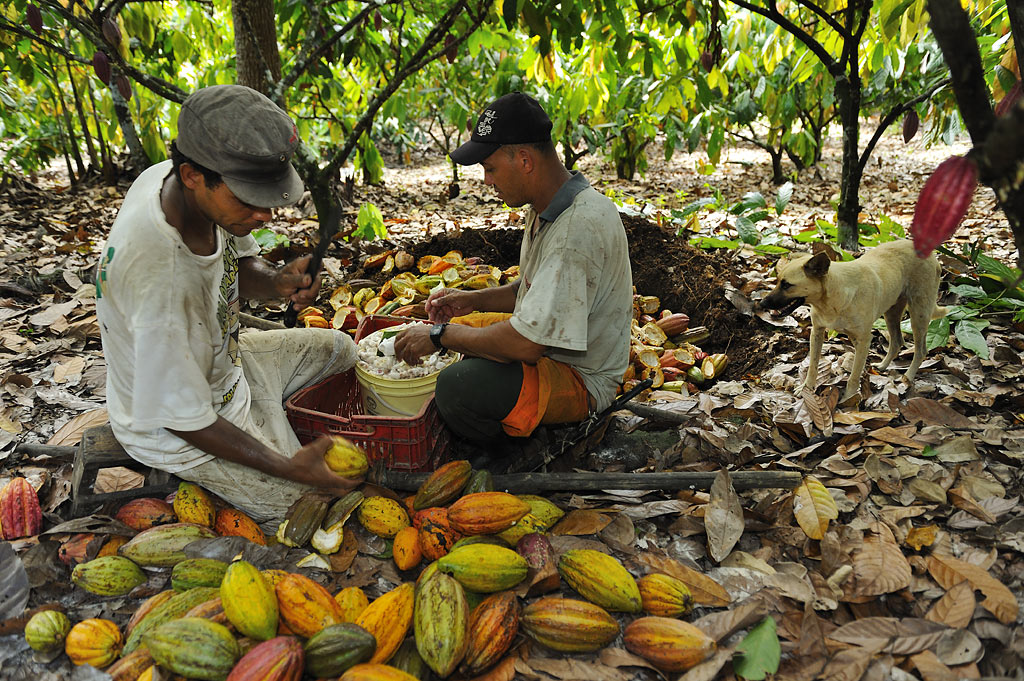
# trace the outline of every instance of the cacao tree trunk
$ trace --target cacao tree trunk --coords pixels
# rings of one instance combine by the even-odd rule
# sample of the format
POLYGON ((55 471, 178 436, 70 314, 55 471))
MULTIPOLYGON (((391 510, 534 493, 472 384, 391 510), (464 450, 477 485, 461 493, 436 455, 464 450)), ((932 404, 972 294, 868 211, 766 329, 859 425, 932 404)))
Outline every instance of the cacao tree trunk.
POLYGON ((281 62, 276 39, 276 30, 273 0, 232 0, 232 17, 236 58, 237 83, 250 87, 265 94, 269 94, 269 83, 281 81, 281 62))
POLYGON ((68 74, 77 115, 82 131, 90 161, 95 172, 100 171, 101 165, 94 146, 92 137, 90 133, 81 98, 69 60, 65 57, 64 61, 68 74))
POLYGON ((836 97, 843 133, 842 156, 842 167, 839 204, 837 210, 837 235, 840 245, 849 252, 859 249, 859 215, 861 207, 859 200, 859 186, 863 175, 859 162, 859 119, 861 92, 861 84, 858 76, 847 73, 837 78, 835 87, 836 97))

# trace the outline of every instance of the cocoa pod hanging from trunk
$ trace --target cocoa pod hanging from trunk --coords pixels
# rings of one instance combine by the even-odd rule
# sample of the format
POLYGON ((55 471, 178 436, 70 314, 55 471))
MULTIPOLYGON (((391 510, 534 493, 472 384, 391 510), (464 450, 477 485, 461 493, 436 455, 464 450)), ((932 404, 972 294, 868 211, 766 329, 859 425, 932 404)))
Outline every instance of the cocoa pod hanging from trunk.
POLYGON ((912 236, 917 254, 922 258, 928 257, 935 248, 951 236, 965 216, 978 183, 978 170, 976 162, 967 157, 955 156, 942 162, 925 183, 918 198, 911 227, 912 236))
POLYGON ((132 96, 132 90, 128 78, 123 74, 118 73, 115 77, 115 83, 118 91, 125 100, 130 100, 132 96))
POLYGON ((1019 78, 1011 88, 998 103, 995 109, 996 116, 1000 117, 1007 113, 1020 98, 1022 93, 1022 83, 1019 78))
POLYGON ((916 110, 912 109, 905 114, 903 122, 902 131, 904 142, 907 143, 914 138, 919 129, 920 120, 916 110))
POLYGON ((110 18, 106 18, 102 24, 102 32, 104 37, 110 44, 116 48, 120 45, 122 37, 120 29, 115 21, 110 18))
POLYGON ((96 51, 93 56, 92 61, 93 68, 96 75, 105 85, 109 85, 111 77, 111 70, 109 60, 106 54, 101 51, 96 51))
POLYGON ((43 23, 40 9, 35 4, 30 4, 26 6, 26 20, 29 26, 37 35, 42 36, 43 23))

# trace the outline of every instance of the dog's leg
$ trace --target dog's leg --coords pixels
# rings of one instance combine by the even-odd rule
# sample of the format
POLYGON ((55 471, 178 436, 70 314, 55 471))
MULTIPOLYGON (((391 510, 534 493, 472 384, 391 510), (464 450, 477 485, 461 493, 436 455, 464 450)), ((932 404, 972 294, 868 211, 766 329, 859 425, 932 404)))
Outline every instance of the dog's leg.
POLYGON ((813 326, 810 337, 809 362, 808 368, 804 382, 797 389, 798 394, 803 388, 807 388, 813 392, 817 386, 818 365, 820 361, 821 351, 825 335, 825 327, 813 326))
POLYGON ((853 342, 855 350, 854 364, 847 385, 846 390, 841 401, 845 401, 859 392, 860 382, 865 366, 870 343, 871 334, 869 328, 866 333, 850 338, 853 342))
POLYGON ((934 305, 929 299, 920 304, 915 304, 911 300, 911 325, 914 342, 914 354, 912 362, 905 375, 907 382, 912 385, 916 373, 926 354, 927 332, 934 305))
POLYGON ((904 343, 903 335, 900 326, 902 314, 905 308, 905 304, 902 299, 884 313, 884 317, 889 338, 888 345, 888 350, 886 355, 878 367, 878 371, 885 371, 902 348, 904 343))

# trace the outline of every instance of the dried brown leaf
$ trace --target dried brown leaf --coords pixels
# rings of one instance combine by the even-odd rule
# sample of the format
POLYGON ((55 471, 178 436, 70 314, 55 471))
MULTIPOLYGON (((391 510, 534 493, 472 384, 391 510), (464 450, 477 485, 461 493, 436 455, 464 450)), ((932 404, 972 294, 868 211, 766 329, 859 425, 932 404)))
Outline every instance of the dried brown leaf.
POLYGON ((821 621, 814 610, 812 603, 806 602, 801 623, 800 639, 798 645, 799 654, 803 657, 821 657, 823 665, 827 653, 821 621))
POLYGON ((100 469, 96 477, 94 488, 97 493, 107 493, 138 488, 144 485, 145 476, 139 473, 123 467, 100 469))
POLYGON ((110 421, 106 408, 98 408, 82 412, 61 426, 47 442, 48 445, 72 446, 80 443, 82 435, 87 428, 104 425, 110 421))
POLYGON ((965 628, 973 618, 976 602, 973 589, 968 581, 964 580, 954 585, 940 598, 935 602, 925 616, 927 620, 944 624, 953 628, 965 628))
POLYGON ((719 471, 711 487, 709 503, 705 512, 705 526, 708 538, 709 552, 712 558, 718 563, 725 558, 742 536, 744 528, 743 511, 739 498, 733 487, 729 473, 724 468, 719 471))
POLYGON ((823 397, 816 395, 812 389, 806 387, 801 391, 800 396, 804 406, 810 415, 815 426, 827 436, 831 436, 833 429, 833 414, 823 397))
POLYGON ((592 509, 576 509, 568 513, 550 530, 551 534, 560 535, 586 535, 598 533, 612 522, 612 517, 592 509))
POLYGON ((675 577, 687 585, 696 603, 716 607, 723 607, 731 604, 731 598, 726 590, 722 586, 706 575, 702 574, 671 558, 659 556, 647 552, 639 554, 639 560, 651 568, 650 572, 659 572, 675 577))
POLYGON ((732 609, 710 613, 694 621, 693 624, 717 642, 721 642, 737 631, 744 629, 758 622, 770 612, 767 604, 760 600, 751 599, 748 601, 732 609))
POLYGON ((922 676, 923 681, 958 681, 961 677, 947 666, 943 664, 933 652, 929 651, 924 651, 911 657, 910 661, 922 676))
POLYGON ((506 657, 493 668, 489 671, 479 676, 473 678, 469 681, 512 681, 515 677, 515 668, 517 657, 513 656, 506 657))
POLYGON ((832 496, 820 481, 810 476, 805 476, 803 481, 793 494, 793 511, 798 524, 809 538, 819 540, 823 538, 828 529, 829 522, 838 517, 838 509, 832 496))
POLYGON ((987 597, 981 604, 1002 623, 1009 624, 1016 620, 1019 606, 1012 592, 1004 585, 994 578, 985 570, 975 565, 951 557, 932 554, 928 559, 928 569, 933 578, 942 586, 947 589, 964 580, 968 581, 973 588, 981 591, 987 597))
POLYGON ((855 620, 838 628, 828 635, 829 639, 895 655, 907 655, 916 653, 934 646, 948 629, 944 625, 918 618, 907 618, 903 620, 887 617, 868 617, 855 620))
POLYGON ((713 656, 693 667, 677 679, 677 681, 712 681, 717 678, 720 672, 727 663, 732 659, 735 651, 731 648, 723 648, 717 650, 713 656))
POLYGON ((821 678, 827 681, 858 681, 863 675, 872 660, 874 653, 870 650, 862 648, 851 648, 837 652, 829 661, 822 673, 821 678))
POLYGON ((853 557, 854 581, 851 594, 856 597, 875 596, 896 591, 909 586, 911 575, 911 566, 897 545, 891 542, 872 538, 866 538, 860 550, 853 557))

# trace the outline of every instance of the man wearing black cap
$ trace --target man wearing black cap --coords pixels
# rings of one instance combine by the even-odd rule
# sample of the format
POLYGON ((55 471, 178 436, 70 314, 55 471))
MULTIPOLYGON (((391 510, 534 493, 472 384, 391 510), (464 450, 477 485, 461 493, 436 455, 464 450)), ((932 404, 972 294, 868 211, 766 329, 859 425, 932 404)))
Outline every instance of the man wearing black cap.
POLYGON ((272 218, 273 208, 296 202, 304 188, 290 161, 298 143, 297 131, 289 116, 259 92, 236 84, 200 89, 182 103, 171 160, 154 165, 140 175, 129 190, 102 251, 97 273, 97 310, 107 368, 107 404, 114 435, 134 459, 201 485, 261 521, 282 517, 290 504, 313 486, 343 493, 356 483, 334 475, 322 459, 331 441, 326 437, 300 447, 281 406, 288 395, 327 376, 351 368, 355 360, 355 344, 346 334, 325 328, 239 333, 239 298, 287 298, 298 308, 314 301, 319 281, 306 272, 309 255, 276 269, 259 257, 260 249, 250 232, 272 218))
POLYGON ((551 138, 552 122, 536 100, 516 91, 495 100, 480 116, 469 141, 450 155, 459 165, 483 164, 485 181, 510 208, 529 204, 520 259, 520 279, 500 288, 476 290, 441 290, 430 295, 425 306, 433 326, 404 331, 395 341, 396 355, 411 363, 443 346, 469 357, 441 371, 434 396, 441 415, 454 431, 470 441, 498 443, 504 435, 527 437, 541 424, 568 423, 584 419, 589 412, 610 405, 628 362, 632 283, 625 232, 614 203, 591 187, 583 174, 568 171, 560 161, 551 138), (510 313, 504 316, 475 315, 471 312, 510 313), (482 326, 473 322, 482 318, 492 323, 482 326))

